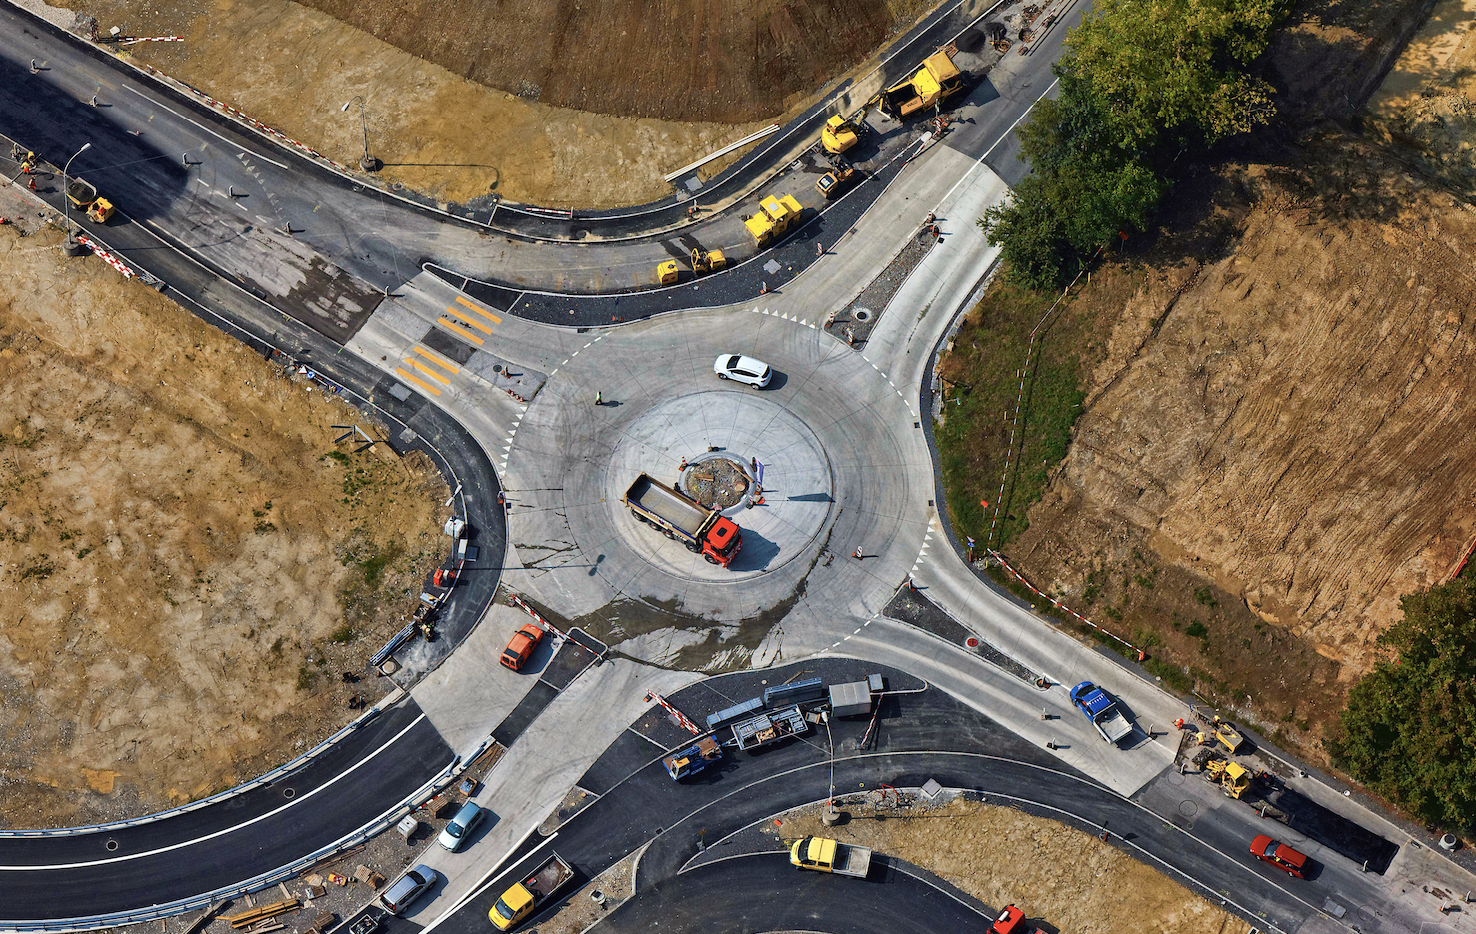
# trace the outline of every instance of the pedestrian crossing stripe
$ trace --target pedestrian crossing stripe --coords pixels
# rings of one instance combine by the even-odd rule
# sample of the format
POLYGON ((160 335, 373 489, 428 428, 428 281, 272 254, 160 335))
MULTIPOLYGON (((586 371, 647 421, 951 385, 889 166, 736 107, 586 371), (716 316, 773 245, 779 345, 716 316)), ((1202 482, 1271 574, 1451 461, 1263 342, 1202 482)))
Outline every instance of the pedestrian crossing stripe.
POLYGON ((397 367, 394 372, 401 377, 436 396, 441 396, 441 390, 433 385, 426 382, 420 379, 403 369, 397 367))
POLYGON ((404 362, 412 367, 416 370, 445 385, 449 385, 450 381, 448 377, 426 366, 412 357, 406 357, 404 362))
POLYGON ((494 323, 501 323, 502 319, 461 296, 456 296, 455 301, 459 304, 486 318, 494 323))
POLYGON ((412 350, 441 369, 453 375, 460 371, 460 367, 437 354, 419 345, 415 345, 412 350))
POLYGON ((485 342, 483 339, 443 316, 436 322, 443 327, 458 334, 477 345, 481 345, 485 342))
POLYGON ((463 321, 472 327, 486 334, 493 333, 491 327, 474 318, 470 315, 452 306, 448 306, 445 311, 445 315, 453 316, 463 321))

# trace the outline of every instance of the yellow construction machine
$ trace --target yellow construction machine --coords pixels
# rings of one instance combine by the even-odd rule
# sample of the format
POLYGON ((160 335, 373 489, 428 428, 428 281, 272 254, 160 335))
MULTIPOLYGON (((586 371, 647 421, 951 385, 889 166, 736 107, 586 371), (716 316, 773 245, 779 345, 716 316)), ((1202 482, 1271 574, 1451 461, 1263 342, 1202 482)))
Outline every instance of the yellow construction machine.
POLYGON ((908 79, 881 92, 877 100, 878 107, 884 114, 900 120, 931 107, 964 87, 965 78, 952 60, 953 47, 943 47, 923 61, 920 69, 908 79))
POLYGON ((1219 785, 1226 796, 1237 800, 1241 799, 1250 789, 1253 773, 1236 762, 1217 758, 1207 761, 1204 765, 1204 776, 1210 782, 1219 785))
POLYGON ((724 254, 719 250, 704 251, 699 247, 693 247, 690 256, 690 261, 694 274, 701 275, 726 269, 727 260, 724 254))
POLYGON ((859 131, 857 125, 839 115, 833 115, 827 120, 822 131, 821 139, 823 147, 832 154, 841 154, 855 146, 859 139, 859 131))
POLYGON ((95 187, 81 178, 74 178, 67 185, 65 192, 67 198, 77 209, 85 209, 88 218, 98 224, 104 224, 114 213, 114 206, 110 201, 99 196, 95 187))
POLYGON ((1204 746, 1212 745, 1217 742, 1228 754, 1237 754, 1244 743, 1244 739, 1233 724, 1216 716, 1213 720, 1207 723, 1208 730, 1196 731, 1195 737, 1199 745, 1204 746))
POLYGON ((754 239, 757 247, 762 249, 781 237, 796 225, 803 211, 802 205, 791 195, 781 197, 767 196, 760 201, 759 212, 745 220, 745 227, 754 239))

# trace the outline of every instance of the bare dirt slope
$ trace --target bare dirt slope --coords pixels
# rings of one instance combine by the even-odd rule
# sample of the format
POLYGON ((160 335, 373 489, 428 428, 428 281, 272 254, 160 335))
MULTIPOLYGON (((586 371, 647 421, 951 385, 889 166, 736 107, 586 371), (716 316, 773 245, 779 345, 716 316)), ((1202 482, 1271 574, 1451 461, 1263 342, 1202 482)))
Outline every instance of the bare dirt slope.
MULTIPOLYGON (((1049 493, 1032 514, 1032 528, 1010 549, 1035 575, 1091 614, 1128 631, 1196 627, 1178 640, 1200 646, 1177 654, 1219 660, 1233 694, 1262 677, 1256 708, 1265 721, 1307 719, 1297 694, 1315 694, 1310 663, 1270 636, 1286 633, 1342 665, 1341 679, 1367 669, 1375 655, 1374 640, 1397 616, 1400 595, 1447 578, 1476 529, 1476 509, 1466 492, 1476 487, 1476 419, 1460 401, 1476 388, 1476 343, 1468 319, 1476 291, 1476 211, 1417 178, 1387 152, 1347 138, 1306 147, 1299 170, 1250 166, 1237 180, 1228 199, 1244 217, 1240 241, 1220 260, 1147 270, 1112 331, 1105 361, 1092 375, 1073 445, 1049 493), (1227 593, 1269 624, 1247 627, 1219 605, 1227 593), (1172 616, 1163 606, 1206 577, 1219 587, 1179 601, 1172 616), (1178 579, 1157 578, 1161 568, 1179 572, 1178 579)), ((1126 266, 1107 275, 1134 275, 1126 266)))
MULTIPOLYGON (((351 708, 384 693, 381 684, 343 682, 341 672, 363 673, 366 658, 395 630, 442 546, 437 511, 446 494, 442 479, 420 455, 402 460, 382 444, 364 455, 334 446, 333 423, 371 425, 342 402, 293 378, 139 283, 127 284, 97 258, 61 260, 55 230, 19 237, 13 224, 0 228, 0 748, 0 822, 9 827, 72 824, 151 811, 222 789, 295 756, 358 714, 351 708)), ((0 213, 16 216, 8 197, 0 213)))
POLYGON ((310 0, 309 5, 475 82, 555 106, 614 115, 732 123, 758 120, 786 110, 793 96, 803 96, 869 55, 886 37, 893 21, 886 0, 673 0, 528 0, 513 4, 497 0, 460 0, 452 11, 434 0, 409 0, 395 5, 358 3, 353 0, 310 0))

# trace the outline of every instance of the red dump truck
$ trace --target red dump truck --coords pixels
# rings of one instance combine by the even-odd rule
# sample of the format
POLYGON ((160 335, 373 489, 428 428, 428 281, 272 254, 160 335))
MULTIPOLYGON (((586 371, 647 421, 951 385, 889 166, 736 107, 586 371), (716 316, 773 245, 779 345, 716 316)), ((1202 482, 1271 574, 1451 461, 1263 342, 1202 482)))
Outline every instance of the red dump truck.
POLYGON ((741 547, 741 529, 717 510, 707 508, 642 472, 626 493, 624 501, 637 520, 652 526, 672 540, 682 542, 690 551, 701 554, 710 563, 728 567, 741 547))

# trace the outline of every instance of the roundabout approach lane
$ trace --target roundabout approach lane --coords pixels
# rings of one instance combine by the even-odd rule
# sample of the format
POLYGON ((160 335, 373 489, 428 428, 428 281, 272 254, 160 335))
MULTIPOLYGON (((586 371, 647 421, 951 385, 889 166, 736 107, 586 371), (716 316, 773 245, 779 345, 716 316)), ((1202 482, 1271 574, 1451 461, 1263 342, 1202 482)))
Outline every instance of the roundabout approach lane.
POLYGON ((693 312, 604 332, 558 364, 518 429, 507 465, 507 485, 518 505, 510 514, 510 535, 535 595, 573 618, 605 608, 610 623, 658 611, 689 618, 674 625, 707 633, 716 623, 737 628, 748 650, 758 643, 743 623, 806 602, 822 601, 828 612, 798 618, 868 617, 882 608, 901 578, 874 578, 872 569, 905 567, 917 551, 935 510, 930 501, 930 462, 918 418, 900 392, 862 356, 808 322, 743 309, 693 312), (744 546, 729 569, 717 568, 634 520, 620 498, 641 470, 668 484, 676 483, 684 459, 694 462, 714 448, 736 463, 761 465, 764 504, 728 510, 744 531, 744 546), (717 379, 711 361, 729 351, 757 355, 776 371, 770 387, 759 391, 717 379), (647 608, 620 609, 635 600, 647 608))

